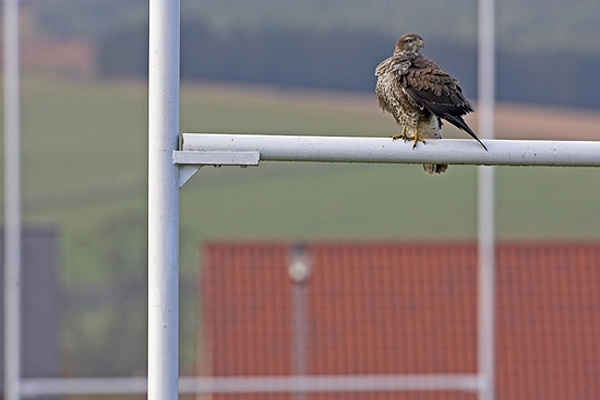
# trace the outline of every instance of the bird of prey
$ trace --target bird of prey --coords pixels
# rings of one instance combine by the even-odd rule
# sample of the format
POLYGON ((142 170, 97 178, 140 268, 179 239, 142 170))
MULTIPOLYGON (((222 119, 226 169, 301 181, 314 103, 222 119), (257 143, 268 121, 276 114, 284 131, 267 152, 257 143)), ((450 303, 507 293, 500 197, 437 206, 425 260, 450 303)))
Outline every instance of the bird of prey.
MULTIPOLYGON (((392 56, 381 62, 375 70, 377 81, 375 91, 381 108, 393 115, 397 123, 402 126, 401 134, 392 136, 393 140, 400 139, 413 141, 413 149, 419 141, 425 144, 425 138, 441 138, 440 129, 444 119, 467 133, 481 144, 487 152, 486 147, 461 117, 475 109, 465 98, 458 84, 458 80, 452 77, 433 61, 423 56, 420 51, 423 46, 423 39, 418 34, 408 33, 399 38, 392 56)), ((423 164, 425 171, 430 174, 441 173, 448 169, 446 164, 423 164)))

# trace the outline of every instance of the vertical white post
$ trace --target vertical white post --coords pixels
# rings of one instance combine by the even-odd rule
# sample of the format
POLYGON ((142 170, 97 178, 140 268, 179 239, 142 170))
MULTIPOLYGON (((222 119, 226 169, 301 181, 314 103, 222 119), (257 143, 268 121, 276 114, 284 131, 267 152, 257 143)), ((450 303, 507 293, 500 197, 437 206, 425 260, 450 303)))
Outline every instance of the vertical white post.
POLYGON ((172 152, 178 148, 179 125, 180 7, 179 0, 149 0, 149 187, 148 222, 149 226, 148 317, 148 400, 172 400, 178 398, 178 348, 179 296, 178 245, 179 237, 179 171, 172 159, 172 152))
MULTIPOLYGON (((289 272, 292 283, 292 320, 293 374, 297 377, 304 377, 308 371, 308 326, 307 281, 311 273, 311 268, 308 251, 306 245, 300 243, 293 246, 291 250, 291 258, 289 268, 289 272)), ((300 391, 293 394, 295 400, 306 400, 308 396, 306 392, 300 391)), ((297 388, 302 389, 307 387, 303 384, 297 388)))
POLYGON ((21 355, 20 330, 21 326, 20 317, 21 302, 20 295, 21 245, 21 192, 20 181, 21 177, 20 158, 20 106, 19 45, 18 0, 4 0, 3 10, 4 20, 4 103, 5 171, 5 214, 4 279, 4 400, 16 400, 20 398, 21 355))
MULTIPOLYGON (((494 303, 495 289, 495 168, 480 166, 478 170, 478 324, 478 368, 480 380, 479 395, 479 400, 493 400, 495 389, 495 374, 494 333, 495 307, 494 303)), ((478 131, 482 139, 492 139, 494 135, 495 81, 495 7, 494 0, 479 0, 478 11, 478 99, 479 124, 478 131)))

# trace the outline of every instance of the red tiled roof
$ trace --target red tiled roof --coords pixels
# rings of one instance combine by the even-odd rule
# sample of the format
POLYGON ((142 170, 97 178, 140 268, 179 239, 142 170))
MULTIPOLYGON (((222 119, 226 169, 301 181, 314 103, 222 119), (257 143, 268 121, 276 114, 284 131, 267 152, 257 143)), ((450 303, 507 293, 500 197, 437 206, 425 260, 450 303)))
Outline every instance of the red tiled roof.
POLYGON ((224 245, 214 245, 206 254, 203 291, 204 306, 204 316, 211 329, 204 329, 205 340, 213 345, 204 348, 213 356, 209 371, 214 375, 278 375, 291 373, 291 314, 290 289, 291 285, 285 266, 287 262, 287 247, 280 244, 267 244, 258 246, 253 244, 237 244, 232 246, 224 245))
MULTIPOLYGON (((311 243, 306 246, 313 270, 306 284, 308 326, 307 341, 307 374, 373 374, 476 373, 476 309, 477 291, 476 246, 472 243, 334 243, 311 243)), ((600 399, 600 243, 553 243, 506 243, 498 245, 496 305, 497 399, 600 399)), ((213 376, 259 375, 289 375, 293 373, 293 318, 292 295, 293 283, 288 273, 291 247, 288 243, 234 243, 210 243, 205 247, 201 295, 203 314, 204 355, 200 370, 213 376)), ((474 393, 438 392, 343 394, 344 398, 437 399, 476 399, 474 393)), ((341 394, 309 394, 312 399, 325 400, 341 394)), ((270 395, 243 396, 243 399, 267 399, 270 395)), ((224 399, 234 395, 218 395, 224 399)))

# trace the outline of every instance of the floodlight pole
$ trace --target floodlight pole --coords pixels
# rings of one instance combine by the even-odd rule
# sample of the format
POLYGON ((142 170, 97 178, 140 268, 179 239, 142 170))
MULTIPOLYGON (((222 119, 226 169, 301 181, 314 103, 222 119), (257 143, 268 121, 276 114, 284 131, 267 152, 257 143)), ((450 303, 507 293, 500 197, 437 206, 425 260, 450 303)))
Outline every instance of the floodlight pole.
MULTIPOLYGON (((478 171, 478 349, 478 369, 480 380, 479 400, 494 400, 495 394, 495 354, 494 350, 495 322, 495 184, 495 166, 479 166, 478 171)), ((494 139, 495 77, 495 0, 479 0, 478 7, 478 101, 479 123, 478 131, 482 139, 494 139)))
POLYGON ((20 117, 19 34, 18 11, 18 0, 4 0, 3 10, 4 20, 4 99, 5 201, 4 294, 4 400, 16 400, 20 398, 21 358, 21 343, 20 339, 21 325, 20 311, 21 307, 20 289, 21 269, 21 202, 20 117))
POLYGON ((178 346, 179 298, 178 254, 179 242, 179 171, 172 159, 172 152, 178 148, 179 122, 180 22, 180 0, 149 0, 149 129, 148 236, 148 395, 149 400, 172 400, 178 398, 178 346))

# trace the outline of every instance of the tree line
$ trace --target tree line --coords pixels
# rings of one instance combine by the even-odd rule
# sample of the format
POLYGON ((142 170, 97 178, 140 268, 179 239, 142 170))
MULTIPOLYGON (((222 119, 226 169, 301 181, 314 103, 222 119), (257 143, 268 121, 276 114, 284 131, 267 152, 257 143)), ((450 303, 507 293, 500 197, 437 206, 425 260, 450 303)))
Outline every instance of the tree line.
MULTIPOLYGON (((377 33, 346 29, 315 31, 291 29, 239 30, 223 34, 214 33, 199 21, 183 19, 181 27, 181 75, 183 80, 240 81, 341 90, 372 91, 375 83, 374 69, 377 64, 392 53, 397 38, 377 33)), ((525 52, 502 50, 497 53, 497 93, 500 100, 596 108, 600 107, 600 91, 595 89, 600 78, 600 55, 594 53, 533 51, 525 52)), ((100 74, 105 77, 142 76, 147 75, 148 43, 148 26, 144 25, 112 32, 99 39, 100 74)), ((423 53, 443 66, 447 71, 461 80, 461 85, 468 97, 476 98, 476 46, 449 42, 442 38, 426 38, 426 46, 423 53)))

